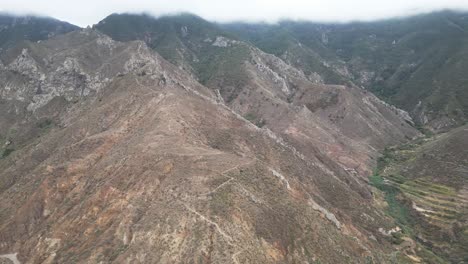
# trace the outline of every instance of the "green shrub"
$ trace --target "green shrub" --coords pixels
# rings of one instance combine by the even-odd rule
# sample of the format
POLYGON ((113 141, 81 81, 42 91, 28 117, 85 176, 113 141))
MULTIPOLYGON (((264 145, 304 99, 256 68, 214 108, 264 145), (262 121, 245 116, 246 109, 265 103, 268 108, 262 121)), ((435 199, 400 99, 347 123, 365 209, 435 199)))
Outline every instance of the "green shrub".
POLYGON ((4 149, 1 155, 1 158, 5 158, 9 156, 13 151, 14 153, 14 149, 12 148, 8 148, 4 149))
POLYGON ((390 216, 394 218, 397 224, 405 231, 410 232, 409 225, 411 221, 410 218, 409 210, 404 203, 397 198, 401 193, 399 188, 385 182, 383 178, 378 173, 374 173, 369 179, 370 180, 370 184, 383 192, 385 196, 385 200, 388 205, 387 212, 390 216))
POLYGON ((37 127, 38 127, 43 130, 50 128, 53 126, 53 121, 51 119, 47 118, 42 120, 37 123, 37 127))
POLYGON ((244 114, 244 118, 249 121, 252 122, 254 122, 257 118, 257 116, 255 114, 251 113, 247 113, 245 116, 244 114))

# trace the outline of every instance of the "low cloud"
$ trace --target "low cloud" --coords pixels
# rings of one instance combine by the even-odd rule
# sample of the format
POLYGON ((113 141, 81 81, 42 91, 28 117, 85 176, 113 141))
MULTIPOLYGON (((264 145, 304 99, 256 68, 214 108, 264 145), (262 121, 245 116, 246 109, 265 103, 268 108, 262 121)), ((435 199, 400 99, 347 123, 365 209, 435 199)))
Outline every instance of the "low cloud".
POLYGON ((0 0, 0 8, 4 11, 25 14, 38 14, 50 16, 82 26, 95 24, 108 15, 117 12, 146 12, 157 16, 160 15, 181 12, 192 12, 207 19, 221 22, 238 21, 259 22, 257 21, 272 22, 285 18, 328 22, 366 21, 428 12, 445 9, 468 11, 468 0, 462 0, 340 0, 287 0, 282 1, 262 0, 238 0, 232 1, 210 0, 133 0, 129 1, 119 0, 82 0, 78 1, 52 0, 0 0))

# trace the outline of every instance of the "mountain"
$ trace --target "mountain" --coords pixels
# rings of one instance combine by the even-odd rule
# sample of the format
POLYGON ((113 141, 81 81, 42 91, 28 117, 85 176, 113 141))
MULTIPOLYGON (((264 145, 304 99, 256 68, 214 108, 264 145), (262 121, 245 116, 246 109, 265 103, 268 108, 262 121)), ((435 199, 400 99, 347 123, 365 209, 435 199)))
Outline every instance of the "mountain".
POLYGON ((26 40, 33 41, 37 41, 44 40, 53 36, 69 32, 78 29, 78 27, 71 24, 47 17, 27 16, 18 16, 0 12, 0 53, 3 51, 15 46, 16 44, 26 40))
POLYGON ((412 17, 371 22, 363 22, 347 24, 322 24, 307 22, 284 21, 276 25, 260 24, 235 24, 223 25, 224 29, 253 43, 263 50, 281 57, 308 73, 315 73, 326 76, 328 82, 344 81, 337 77, 330 77, 329 69, 338 69, 344 79, 353 82, 374 92, 383 99, 409 112, 418 124, 429 128, 434 131, 443 131, 464 123, 467 119, 468 108, 466 100, 468 90, 464 76, 467 48, 468 14, 446 11, 412 17))
POLYGON ((468 215, 468 186, 466 177, 468 172, 468 126, 465 125, 449 132, 424 139, 419 139, 411 143, 387 149, 379 163, 379 173, 373 177, 374 184, 386 193, 386 199, 389 203, 391 210, 398 218, 402 225, 420 241, 429 247, 439 255, 454 263, 462 263, 467 260, 468 244, 468 227, 467 223, 468 215))
POLYGON ((373 164, 378 155, 378 150, 389 144, 396 144, 419 134, 411 126, 411 118, 403 112, 384 103, 371 94, 355 86, 325 85, 319 76, 312 78, 278 58, 264 52, 246 42, 231 37, 218 26, 193 15, 170 16, 157 18, 144 15, 113 14, 93 27, 117 40, 141 40, 157 51, 167 55, 168 49, 170 54, 192 54, 192 57, 172 62, 185 70, 189 69, 200 82, 214 91, 226 105, 255 124, 261 127, 265 126, 284 138, 291 144, 305 152, 313 154, 323 152, 328 159, 339 160, 339 165, 348 170, 356 170, 362 176, 371 174, 373 164), (167 42, 163 45, 156 45, 158 39, 163 39, 169 36, 175 37, 183 46, 171 45, 167 42), (115 29, 119 28, 128 28, 129 35, 115 29))
POLYGON ((170 64, 140 41, 116 42, 96 31, 85 29, 58 36, 40 43, 31 43, 20 51, 11 50, 2 70, 2 99, 18 106, 12 115, 18 114, 24 121, 17 124, 18 130, 11 129, 6 147, 15 146, 0 160, 1 198, 0 251, 8 253, 17 252, 19 261, 34 263, 106 262, 197 262, 270 263, 308 261, 339 262, 373 260, 385 263, 390 257, 390 242, 375 230, 393 228, 393 223, 374 207, 366 185, 357 184, 357 176, 336 166, 322 154, 303 154, 266 128, 259 128, 226 106, 212 90, 201 85, 187 73, 170 64), (36 125, 35 133, 16 144, 16 136, 23 134, 29 122, 36 125), (50 121, 36 123, 35 117, 50 121))

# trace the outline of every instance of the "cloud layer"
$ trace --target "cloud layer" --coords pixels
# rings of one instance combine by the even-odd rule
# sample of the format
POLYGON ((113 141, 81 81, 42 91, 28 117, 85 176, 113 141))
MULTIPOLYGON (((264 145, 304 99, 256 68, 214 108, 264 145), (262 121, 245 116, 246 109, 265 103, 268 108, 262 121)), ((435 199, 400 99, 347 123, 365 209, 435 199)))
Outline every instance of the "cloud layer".
POLYGON ((330 22, 344 22, 358 20, 365 21, 427 12, 444 9, 468 11, 468 0, 338 0, 228 0, 105 0, 0 0, 0 10, 24 14, 30 13, 50 16, 73 23, 80 26, 85 26, 95 24, 108 15, 115 12, 146 12, 157 15, 180 12, 189 12, 197 14, 209 20, 213 20, 222 22, 243 20, 248 21, 259 21, 274 22, 283 18, 330 22))

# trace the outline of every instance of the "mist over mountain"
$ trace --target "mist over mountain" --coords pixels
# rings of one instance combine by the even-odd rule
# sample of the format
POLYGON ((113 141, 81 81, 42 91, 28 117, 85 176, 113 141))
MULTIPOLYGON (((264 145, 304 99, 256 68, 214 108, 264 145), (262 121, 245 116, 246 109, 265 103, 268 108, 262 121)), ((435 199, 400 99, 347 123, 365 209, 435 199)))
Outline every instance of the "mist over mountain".
POLYGON ((78 27, 68 23, 57 20, 52 18, 31 16, 18 16, 7 13, 0 12, 0 52, 13 47, 18 43, 24 40, 37 41, 47 39, 55 35, 66 33, 78 29, 78 27))
POLYGON ((356 0, 352 1, 332 0, 305 1, 301 0, 277 1, 249 0, 228 1, 206 0, 195 0, 191 1, 183 0, 161 0, 157 1, 145 0, 121 1, 104 0, 96 1, 89 0, 73 1, 60 1, 46 0, 42 1, 20 0, 11 1, 7 0, 2 2, 0 9, 16 13, 20 15, 31 14, 38 14, 58 18, 83 27, 92 25, 112 13, 145 13, 158 17, 183 13, 191 13, 212 21, 223 23, 238 21, 246 21, 250 23, 266 22, 273 23, 286 19, 309 21, 324 23, 347 23, 355 21, 365 21, 370 22, 383 19, 412 16, 445 10, 468 12, 468 3, 463 0, 414 0, 410 1, 396 0, 381 0, 377 2, 369 0, 356 0))
POLYGON ((467 148, 468 84, 464 75, 467 51, 468 13, 444 11, 428 14, 380 21, 337 24, 286 20, 276 23, 217 23, 189 13, 156 17, 146 14, 114 13, 85 29, 51 18, 0 14, 0 226, 0 262, 13 263, 462 263, 468 261, 467 182, 468 155, 467 148))

